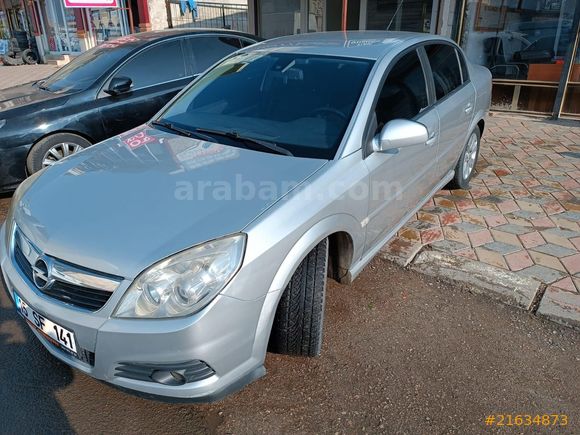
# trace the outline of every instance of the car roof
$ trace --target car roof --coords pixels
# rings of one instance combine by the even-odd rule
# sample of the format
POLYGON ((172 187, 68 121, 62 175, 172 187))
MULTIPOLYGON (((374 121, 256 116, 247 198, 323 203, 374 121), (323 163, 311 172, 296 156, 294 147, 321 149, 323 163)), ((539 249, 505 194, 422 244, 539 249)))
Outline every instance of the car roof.
POLYGON ((215 34, 247 37, 257 41, 262 39, 250 34, 232 30, 212 28, 180 28, 178 29, 167 29, 136 33, 120 37, 102 44, 106 48, 114 48, 118 46, 122 46, 128 48, 138 48, 160 40, 189 35, 208 35, 215 34))
POLYGON ((246 48, 244 52, 259 51, 270 51, 348 57, 362 58, 374 60, 380 59, 404 42, 413 43, 425 41, 443 41, 452 42, 450 39, 430 34, 410 32, 380 31, 348 31, 346 32, 324 32, 301 34, 274 38, 246 48))

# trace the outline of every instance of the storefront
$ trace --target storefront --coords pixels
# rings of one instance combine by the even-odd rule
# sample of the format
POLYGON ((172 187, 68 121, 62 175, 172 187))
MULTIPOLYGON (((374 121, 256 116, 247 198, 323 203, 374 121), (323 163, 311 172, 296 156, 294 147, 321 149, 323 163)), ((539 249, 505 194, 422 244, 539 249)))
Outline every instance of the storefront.
POLYGON ((161 8, 165 14, 165 4, 163 0, 150 1, 146 0, 0 0, 0 39, 21 38, 21 45, 31 46, 38 51, 41 59, 46 60, 54 57, 58 58, 64 55, 75 55, 107 41, 138 31, 152 30, 150 15, 151 10, 158 16, 161 8))
POLYGON ((347 29, 352 30, 399 30, 442 34, 458 41, 472 61, 490 68, 494 79, 492 109, 561 116, 580 116, 580 53, 578 48, 580 7, 577 0, 255 0, 249 5, 253 14, 253 27, 257 34, 266 38, 298 33, 347 29))
MULTIPOLYGON (((96 2, 93 7, 79 7, 67 1, 59 0, 35 0, 35 10, 39 12, 39 23, 41 30, 41 40, 44 51, 53 54, 75 54, 95 46, 103 42, 131 33, 131 27, 129 10, 126 6, 126 0, 120 0, 109 2, 113 7, 104 7, 96 2)), ((84 2, 83 6, 91 2, 84 2)))

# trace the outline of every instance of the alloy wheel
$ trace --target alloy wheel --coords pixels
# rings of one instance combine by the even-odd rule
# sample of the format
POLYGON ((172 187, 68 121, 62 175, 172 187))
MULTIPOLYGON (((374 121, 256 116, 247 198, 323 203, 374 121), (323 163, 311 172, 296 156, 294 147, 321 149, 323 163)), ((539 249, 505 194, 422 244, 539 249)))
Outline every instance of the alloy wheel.
POLYGON ((51 147, 45 154, 42 160, 42 168, 53 165, 60 160, 70 155, 74 154, 83 149, 83 147, 77 144, 71 143, 60 143, 51 147))
POLYGON ((474 168, 476 160, 478 149, 478 144, 477 135, 474 133, 472 133, 469 138, 466 150, 464 157, 463 166, 463 177, 466 181, 471 174, 474 168))

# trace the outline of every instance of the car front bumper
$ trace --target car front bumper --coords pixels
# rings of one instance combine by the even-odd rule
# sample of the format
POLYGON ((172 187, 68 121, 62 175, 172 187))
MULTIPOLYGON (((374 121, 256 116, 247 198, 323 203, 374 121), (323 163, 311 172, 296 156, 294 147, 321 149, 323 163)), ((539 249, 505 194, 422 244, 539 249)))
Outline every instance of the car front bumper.
POLYGON ((220 294, 204 309, 190 316, 171 319, 125 319, 113 318, 111 314, 129 283, 123 284, 103 307, 95 312, 78 309, 51 298, 38 291, 14 262, 4 243, 4 224, 0 229, 0 266, 4 284, 13 301, 15 290, 27 304, 40 314, 73 332, 77 340, 78 358, 57 347, 33 327, 33 332, 53 356, 93 377, 123 389, 148 397, 173 401, 215 401, 265 374, 264 364, 265 350, 256 345, 256 336, 265 298, 245 301, 220 294), (155 365, 169 368, 193 361, 202 361, 213 370, 213 374, 198 381, 194 380, 181 385, 167 385, 151 380, 132 379, 118 375, 121 364, 131 364, 141 367, 155 365))

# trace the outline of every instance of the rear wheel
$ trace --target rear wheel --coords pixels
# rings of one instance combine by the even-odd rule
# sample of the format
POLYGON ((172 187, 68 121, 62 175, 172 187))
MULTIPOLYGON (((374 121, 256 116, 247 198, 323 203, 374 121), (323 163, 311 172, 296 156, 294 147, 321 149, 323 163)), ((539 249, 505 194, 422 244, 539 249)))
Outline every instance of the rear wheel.
POLYGON ((57 133, 46 137, 37 142, 32 148, 29 153, 26 162, 28 173, 32 174, 47 166, 51 166, 60 160, 70 155, 74 154, 91 145, 89 141, 78 135, 70 133, 57 133))
POLYGON ((475 172, 475 168, 479 154, 480 144, 480 131, 478 127, 476 127, 469 136, 467 143, 455 169, 455 174, 448 186, 452 189, 465 189, 469 188, 469 182, 475 172))
POLYGON ((321 350, 325 299, 328 253, 328 239, 325 239, 314 248, 301 263, 292 277, 281 298, 275 317, 269 344, 269 350, 273 352, 292 355, 311 356, 318 356, 321 350))

